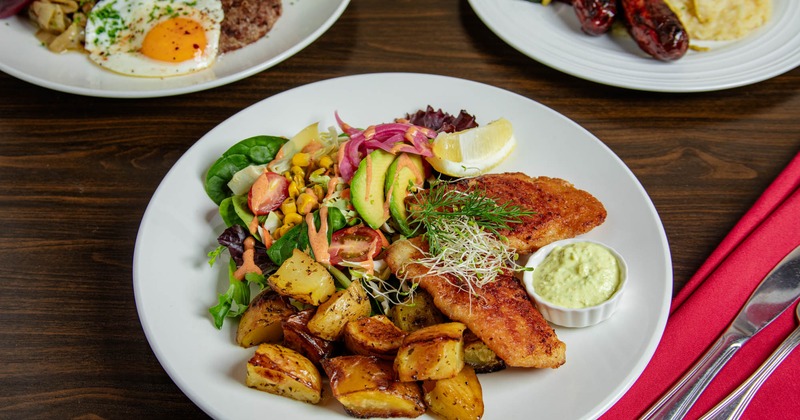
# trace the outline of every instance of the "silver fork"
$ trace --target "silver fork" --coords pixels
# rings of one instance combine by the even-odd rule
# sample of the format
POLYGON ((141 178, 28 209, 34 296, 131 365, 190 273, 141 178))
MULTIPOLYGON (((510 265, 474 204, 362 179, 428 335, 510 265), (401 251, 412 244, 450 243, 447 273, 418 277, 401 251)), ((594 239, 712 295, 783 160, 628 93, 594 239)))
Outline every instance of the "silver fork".
MULTIPOLYGON (((752 375, 734 391, 699 420, 714 420, 725 419, 732 420, 739 419, 746 409, 751 400, 768 377, 777 367, 800 343, 800 326, 798 326, 781 344, 757 370, 753 375, 752 375)), ((800 305, 798 305, 795 311, 799 322, 800 320, 800 305)))

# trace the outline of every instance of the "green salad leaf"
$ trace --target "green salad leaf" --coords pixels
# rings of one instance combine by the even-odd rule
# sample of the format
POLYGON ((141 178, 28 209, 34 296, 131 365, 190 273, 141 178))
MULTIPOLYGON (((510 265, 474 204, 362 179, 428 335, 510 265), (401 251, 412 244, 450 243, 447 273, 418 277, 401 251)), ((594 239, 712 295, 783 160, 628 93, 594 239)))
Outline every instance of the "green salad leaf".
POLYGON ((234 206, 233 200, 233 196, 227 197, 220 202, 219 207, 219 213, 225 224, 228 227, 238 224, 246 227, 247 225, 240 218, 236 212, 234 206))
POLYGON ((236 263, 231 259, 229 263, 228 271, 229 279, 229 286, 226 292, 218 296, 218 304, 210 308, 209 311, 213 318, 215 327, 219 330, 222 326, 226 317, 238 317, 245 311, 250 301, 250 289, 248 281, 239 281, 233 276, 236 269, 236 263))
MULTIPOLYGON (((267 253, 270 259, 278 266, 279 266, 292 255, 293 249, 297 249, 308 252, 313 256, 308 235, 308 228, 306 223, 302 222, 289 230, 268 248, 267 253)), ((338 208, 334 207, 328 207, 328 241, 330 242, 332 234, 335 231, 343 228, 347 223, 346 218, 338 208)), ((314 212, 314 223, 317 230, 320 225, 320 220, 319 211, 314 212)))
POLYGON ((234 194, 227 185, 235 173, 251 165, 262 165, 271 162, 287 139, 281 137, 260 135, 248 138, 239 142, 226 151, 208 170, 205 181, 205 189, 208 196, 218 205, 226 198, 234 194))

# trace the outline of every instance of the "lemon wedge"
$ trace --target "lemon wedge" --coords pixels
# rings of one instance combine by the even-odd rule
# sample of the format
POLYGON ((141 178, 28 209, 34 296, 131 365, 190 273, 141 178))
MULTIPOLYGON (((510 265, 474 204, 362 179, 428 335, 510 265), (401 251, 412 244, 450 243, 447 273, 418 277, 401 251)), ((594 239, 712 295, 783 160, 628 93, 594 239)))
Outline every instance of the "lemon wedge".
POLYGON ((508 120, 501 118, 485 125, 453 133, 440 133, 432 142, 433 156, 426 158, 434 169, 444 174, 457 177, 469 177, 484 174, 504 160, 510 153, 516 144, 512 126, 508 120))

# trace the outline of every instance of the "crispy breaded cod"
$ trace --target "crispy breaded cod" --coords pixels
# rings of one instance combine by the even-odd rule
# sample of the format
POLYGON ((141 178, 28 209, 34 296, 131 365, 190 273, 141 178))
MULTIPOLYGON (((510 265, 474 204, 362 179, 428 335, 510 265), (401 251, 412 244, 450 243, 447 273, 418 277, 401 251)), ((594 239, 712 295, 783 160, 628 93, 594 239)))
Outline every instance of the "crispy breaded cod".
POLYGON ((490 283, 475 291, 477 295, 473 296, 453 284, 457 280, 435 275, 426 275, 428 268, 412 262, 423 256, 422 252, 427 248, 427 243, 421 236, 410 240, 395 241, 386 251, 386 261, 395 275, 402 270, 432 296, 436 307, 452 320, 462 322, 509 366, 541 368, 557 368, 565 362, 566 345, 558 339, 554 330, 534 307, 519 281, 510 274, 500 276, 497 281, 490 283))
POLYGON ((485 195, 493 199, 499 204, 509 202, 524 209, 535 212, 535 214, 523 217, 521 223, 512 225, 512 230, 499 232, 508 238, 510 246, 521 254, 530 253, 554 241, 573 237, 587 232, 603 223, 607 214, 603 204, 588 192, 576 188, 570 183, 562 179, 546 177, 533 178, 521 173, 502 173, 485 175, 460 181, 454 187, 462 190, 468 188, 483 191, 485 195))

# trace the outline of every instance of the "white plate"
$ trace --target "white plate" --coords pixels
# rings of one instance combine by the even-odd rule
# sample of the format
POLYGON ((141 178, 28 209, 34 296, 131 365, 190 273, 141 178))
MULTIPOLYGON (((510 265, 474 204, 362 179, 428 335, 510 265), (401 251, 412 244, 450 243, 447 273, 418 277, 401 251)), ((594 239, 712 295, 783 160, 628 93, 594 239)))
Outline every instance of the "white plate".
POLYGON ((630 262, 630 285, 615 317, 595 327, 580 329, 557 328, 558 335, 567 345, 567 362, 562 368, 537 370, 512 369, 480 376, 486 402, 486 418, 513 418, 534 410, 537 418, 592 418, 607 409, 626 391, 644 369, 655 349, 666 322, 672 287, 671 261, 666 236, 656 210, 639 182, 619 158, 593 135, 558 113, 523 96, 471 81, 430 75, 389 73, 353 76, 317 82, 275 95, 238 113, 209 132, 184 154, 159 185, 143 217, 135 247, 133 277, 136 302, 142 325, 156 356, 176 384, 201 408, 215 418, 252 419, 267 413, 276 418, 346 418, 335 399, 316 407, 245 387, 245 365, 254 350, 240 348, 234 343, 235 322, 227 321, 221 332, 214 329, 207 308, 216 304, 216 295, 227 288, 227 275, 221 266, 208 267, 205 254, 216 247, 216 236, 225 228, 214 205, 202 189, 205 170, 236 141, 258 134, 290 136, 317 120, 323 128, 335 125, 334 111, 351 125, 363 127, 405 115, 429 104, 454 114, 465 108, 483 124, 503 116, 513 123, 519 144, 515 153, 496 170, 564 178, 597 196, 608 208, 607 222, 584 236, 611 245, 630 262))
POLYGON ((160 97, 190 93, 213 88, 237 81, 272 67, 295 54, 313 42, 333 25, 349 4, 349 0, 332 0, 328 1, 284 1, 282 15, 267 36, 256 42, 241 49, 219 56, 216 63, 210 68, 193 74, 166 78, 139 78, 120 75, 101 68, 93 63, 86 54, 75 52, 55 54, 43 47, 35 37, 35 27, 25 18, 18 16, 0 20, 0 71, 34 84, 59 91, 90 96, 124 98, 160 97))
POLYGON ((475 12, 491 30, 508 44, 537 61, 568 74, 599 83, 638 90, 668 92, 694 92, 720 90, 756 83, 784 73, 800 65, 800 2, 793 0, 773 0, 772 18, 767 24, 741 40, 730 42, 715 42, 697 43, 712 48, 704 52, 690 51, 682 58, 673 62, 662 62, 651 58, 639 49, 630 37, 615 35, 592 37, 582 33, 575 13, 569 5, 555 2, 546 7, 526 0, 468 0, 475 12))

